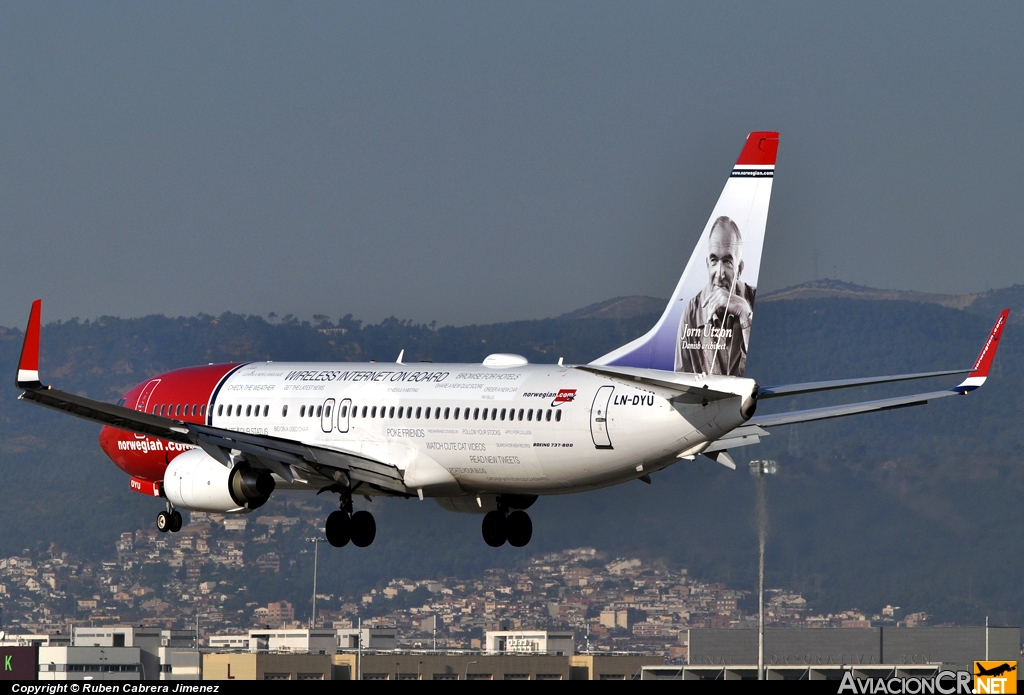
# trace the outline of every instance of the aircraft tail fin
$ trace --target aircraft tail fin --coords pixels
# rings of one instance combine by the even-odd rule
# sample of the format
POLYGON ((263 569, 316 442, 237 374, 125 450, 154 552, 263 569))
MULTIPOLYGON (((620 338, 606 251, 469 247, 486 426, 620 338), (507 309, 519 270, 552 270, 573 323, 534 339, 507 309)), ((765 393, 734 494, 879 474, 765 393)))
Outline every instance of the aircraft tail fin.
POLYGON ((662 316, 654 327, 643 336, 595 360, 593 365, 632 367, 689 373, 742 376, 745 370, 755 296, 778 145, 778 132, 751 132, 662 316))

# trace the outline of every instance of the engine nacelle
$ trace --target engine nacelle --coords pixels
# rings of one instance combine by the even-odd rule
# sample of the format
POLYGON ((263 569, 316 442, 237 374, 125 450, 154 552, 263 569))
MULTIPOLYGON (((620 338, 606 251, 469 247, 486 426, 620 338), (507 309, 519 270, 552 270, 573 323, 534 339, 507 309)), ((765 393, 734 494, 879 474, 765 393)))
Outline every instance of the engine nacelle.
POLYGON ((254 470, 244 463, 227 468, 200 449, 193 449, 181 454, 172 460, 165 471, 163 485, 164 494, 174 506, 196 511, 217 512, 248 512, 263 505, 275 488, 275 483, 270 473, 264 470, 254 470))

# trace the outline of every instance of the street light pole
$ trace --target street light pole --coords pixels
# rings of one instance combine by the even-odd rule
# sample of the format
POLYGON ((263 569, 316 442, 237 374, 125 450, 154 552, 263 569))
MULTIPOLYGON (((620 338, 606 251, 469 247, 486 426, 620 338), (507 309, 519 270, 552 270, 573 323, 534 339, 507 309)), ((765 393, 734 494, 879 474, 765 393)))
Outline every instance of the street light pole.
POLYGON ((316 606, 317 584, 318 562, 318 547, 321 542, 326 542, 326 538, 313 537, 311 538, 306 538, 305 541, 314 543, 314 578, 313 585, 312 608, 312 615, 310 625, 310 631, 316 628, 316 606))
POLYGON ((765 476, 775 474, 779 468, 774 460, 754 460, 749 463, 751 474, 755 476, 757 495, 756 512, 758 532, 759 561, 758 570, 758 680, 765 680, 764 665, 764 564, 767 529, 767 517, 765 487, 765 476))

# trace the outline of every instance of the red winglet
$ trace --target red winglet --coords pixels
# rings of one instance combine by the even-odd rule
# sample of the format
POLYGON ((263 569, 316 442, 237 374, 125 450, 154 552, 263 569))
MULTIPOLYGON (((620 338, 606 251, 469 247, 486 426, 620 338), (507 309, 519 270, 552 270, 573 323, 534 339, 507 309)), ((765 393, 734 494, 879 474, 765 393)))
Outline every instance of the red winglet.
POLYGON ((992 330, 975 363, 972 371, 969 377, 987 377, 995 356, 999 340, 1007 321, 1010 309, 1004 309, 998 318, 992 330))
POLYGON ((775 166, 779 140, 779 133, 771 131, 760 131, 750 133, 736 164, 738 165, 775 166))
POLYGON ((41 385, 39 381, 40 318, 41 314, 41 299, 33 302, 20 358, 16 382, 17 388, 37 388, 41 385))

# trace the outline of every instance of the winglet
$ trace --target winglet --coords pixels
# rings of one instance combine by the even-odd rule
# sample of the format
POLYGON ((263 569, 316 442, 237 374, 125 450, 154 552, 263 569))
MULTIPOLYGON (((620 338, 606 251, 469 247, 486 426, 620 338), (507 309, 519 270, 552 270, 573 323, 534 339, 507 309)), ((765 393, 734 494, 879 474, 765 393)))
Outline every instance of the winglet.
POLYGON ((1008 318, 1009 308, 1001 312, 968 377, 960 384, 951 390, 965 394, 981 386, 985 381, 988 375, 995 356, 999 341, 1008 318))
POLYGON ((42 385, 39 380, 40 317, 41 313, 41 300, 36 299, 32 305, 20 359, 16 381, 16 387, 20 389, 39 389, 42 385))

